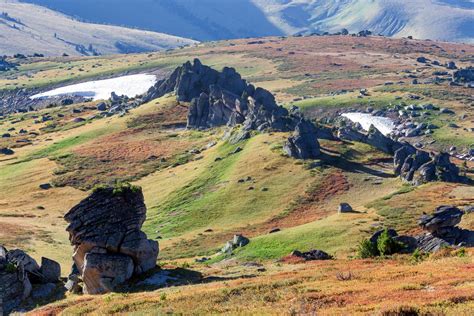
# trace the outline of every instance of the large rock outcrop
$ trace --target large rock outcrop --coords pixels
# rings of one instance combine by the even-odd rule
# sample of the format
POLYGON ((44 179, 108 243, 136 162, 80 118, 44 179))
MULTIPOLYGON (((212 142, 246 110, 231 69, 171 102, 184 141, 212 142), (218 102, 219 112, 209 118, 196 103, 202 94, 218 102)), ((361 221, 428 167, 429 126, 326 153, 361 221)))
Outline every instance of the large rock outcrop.
POLYGON ((178 101, 190 102, 187 124, 187 128, 202 129, 226 125, 233 127, 237 125, 242 125, 241 131, 235 134, 237 139, 245 139, 250 136, 249 131, 277 131, 286 132, 295 131, 295 135, 288 139, 287 151, 292 157, 301 159, 314 158, 319 152, 319 145, 316 139, 317 129, 311 122, 303 119, 301 114, 296 110, 289 111, 283 107, 278 106, 272 93, 262 88, 256 88, 252 85, 247 83, 235 69, 226 67, 220 72, 202 64, 199 60, 195 59, 193 63, 187 62, 175 70, 169 77, 158 82, 152 87, 144 97, 145 102, 162 96, 169 93, 175 93, 178 101))
POLYGON ((141 228, 146 217, 146 208, 141 188, 128 185, 123 185, 114 188, 110 187, 96 189, 92 194, 70 210, 65 216, 65 220, 70 223, 67 229, 70 235, 70 240, 74 248, 73 260, 84 283, 84 292, 88 294, 99 294, 113 291, 116 287, 129 279, 133 275, 138 275, 155 267, 159 250, 157 241, 148 240, 146 234, 142 232, 141 228))
POLYGON ((283 131, 293 130, 296 122, 290 118, 287 110, 277 105, 274 96, 267 90, 248 84, 234 68, 224 67, 221 72, 217 71, 195 59, 193 63, 188 62, 177 68, 169 77, 158 82, 148 91, 144 98, 145 102, 162 96, 168 93, 175 93, 178 101, 183 102, 190 102, 190 107, 188 115, 188 128, 207 128, 225 125, 233 126, 237 124, 243 124, 249 129, 257 130, 272 129, 283 131))
POLYGON ((395 174, 399 176, 406 181, 417 185, 434 181, 438 181, 459 183, 466 182, 465 178, 459 175, 459 169, 455 164, 451 162, 449 154, 445 153, 429 153, 419 150, 408 144, 405 144, 394 153, 394 168, 395 174))
POLYGON ((418 244, 418 248, 424 251, 431 252, 436 251, 447 246, 474 246, 474 232, 457 227, 465 213, 458 208, 453 206, 439 206, 432 215, 423 215, 419 221, 419 225, 427 232, 416 237, 418 244))

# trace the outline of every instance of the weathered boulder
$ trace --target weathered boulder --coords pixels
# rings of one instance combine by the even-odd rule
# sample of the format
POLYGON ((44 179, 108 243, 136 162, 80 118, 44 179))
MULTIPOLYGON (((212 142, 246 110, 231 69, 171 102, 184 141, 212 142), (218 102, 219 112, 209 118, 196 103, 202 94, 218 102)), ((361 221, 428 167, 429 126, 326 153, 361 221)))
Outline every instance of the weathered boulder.
POLYGON ((120 254, 114 254, 86 253, 84 260, 84 264, 82 277, 84 284, 84 293, 89 294, 102 294, 114 291, 117 287, 132 277, 134 270, 134 265, 132 257, 120 254))
POLYGON ((431 233, 439 235, 443 234, 447 228, 451 228, 455 226, 461 222, 462 217, 464 213, 458 208, 453 206, 439 206, 432 215, 423 215, 419 221, 419 225, 425 230, 431 233))
POLYGON ((310 122, 306 120, 302 119, 296 126, 295 131, 293 135, 289 137, 283 148, 286 153, 291 157, 299 159, 312 159, 317 158, 320 154, 320 148, 319 143, 316 136, 317 134, 317 130, 315 126, 310 122))
POLYGON ((40 273, 44 283, 54 283, 58 282, 61 275, 61 269, 60 265, 56 261, 43 257, 41 259, 41 266, 39 270, 40 273))
POLYGON ((423 215, 419 221, 419 225, 427 232, 416 237, 418 244, 418 248, 424 251, 431 252, 436 251, 447 246, 455 246, 462 245, 471 247, 474 246, 474 232, 460 228, 456 226, 460 223, 464 212, 454 206, 439 206, 432 215, 423 215))
POLYGON ((461 69, 454 72, 453 73, 453 81, 456 82, 465 83, 474 82, 474 67, 469 67, 467 68, 461 69))
MULTIPOLYGON (((385 230, 383 229, 381 230, 379 230, 373 234, 369 240, 369 241, 373 243, 377 243, 378 238, 380 237, 385 230)), ((390 228, 391 229, 387 229, 388 235, 393 238, 394 237, 398 236, 398 234, 395 230, 390 228)))
POLYGON ((40 267, 34 259, 23 251, 19 249, 15 249, 8 252, 6 258, 7 256, 7 261, 16 265, 17 266, 22 266, 23 270, 28 273, 30 274, 39 275, 40 267))
POLYGON ((221 250, 222 253, 227 254, 232 254, 232 251, 237 248, 246 246, 250 241, 248 238, 240 234, 236 234, 231 241, 228 241, 221 250))
POLYGON ((139 274, 147 271, 155 267, 159 249, 157 241, 148 240, 146 234, 140 230, 146 217, 146 208, 141 188, 129 185, 119 185, 115 187, 106 187, 95 190, 92 194, 70 210, 65 216, 65 220, 70 223, 66 229, 70 235, 70 240, 74 248, 73 260, 84 282, 84 292, 93 294, 111 290, 121 282, 125 282, 134 274, 139 274), (115 269, 117 274, 113 275, 111 271, 115 269), (114 264, 114 260, 121 261, 114 264))
POLYGON ((323 251, 319 250, 311 250, 307 252, 301 252, 297 250, 296 250, 291 253, 292 256, 296 257, 301 258, 307 261, 320 260, 328 260, 332 259, 332 256, 323 251))
POLYGON ((25 271, 20 268, 13 265, 9 265, 1 269, 0 270, 0 311, 1 313, 3 308, 3 314, 7 315, 20 305, 24 300, 30 296, 32 288, 31 284, 27 276, 25 271))
POLYGON ((353 212, 353 209, 350 204, 346 203, 340 203, 338 210, 339 213, 348 213, 353 212))

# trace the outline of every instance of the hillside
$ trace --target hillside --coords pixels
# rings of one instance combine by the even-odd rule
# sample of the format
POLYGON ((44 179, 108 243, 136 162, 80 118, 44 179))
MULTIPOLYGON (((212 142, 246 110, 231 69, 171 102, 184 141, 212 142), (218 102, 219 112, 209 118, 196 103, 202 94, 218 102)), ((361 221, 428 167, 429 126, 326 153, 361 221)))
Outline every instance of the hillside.
MULTIPOLYGON (((19 66, 0 73, 0 91, 3 98, 44 93, 68 85, 132 74, 155 74, 165 88, 170 88, 171 74, 179 66, 186 75, 196 66, 198 75, 205 73, 194 58, 218 71, 231 66, 251 84, 268 90, 276 99, 276 105, 265 92, 245 86, 247 93, 274 106, 270 121, 280 112, 299 121, 301 113, 317 127, 320 156, 304 160, 292 158, 284 149, 288 141, 296 132, 296 127, 278 129, 252 128, 247 136, 234 142, 225 123, 196 129, 188 125, 196 102, 177 98, 178 91, 163 90, 154 97, 125 98, 118 100, 81 100, 68 105, 52 99, 46 108, 24 109, 23 113, 5 113, 0 116, 0 149, 11 149, 0 154, 0 243, 10 249, 21 248, 38 261, 44 256, 60 262, 63 278, 70 274, 73 250, 63 215, 106 183, 121 191, 116 182, 129 182, 143 195, 147 210, 142 229, 149 239, 159 242, 158 267, 134 278, 116 293, 98 296, 67 293, 60 284, 49 298, 27 300, 22 307, 33 315, 134 314, 166 313, 199 314, 342 314, 421 315, 426 314, 469 315, 474 306, 473 251, 468 242, 463 247, 451 246, 434 253, 399 254, 359 259, 358 244, 382 228, 392 228, 408 238, 425 232, 417 222, 424 213, 431 215, 438 206, 451 205, 464 209, 474 204, 474 161, 468 151, 474 148, 474 100, 470 86, 453 81, 455 69, 448 69, 449 61, 464 69, 474 64, 474 45, 378 37, 325 36, 243 39, 206 43, 167 52, 88 57, 58 57, 7 59, 19 66), (444 181, 443 176, 418 185, 396 174, 393 154, 374 144, 338 136, 351 123, 341 120, 341 113, 354 112, 368 114, 378 112, 388 118, 425 126, 423 133, 399 138, 426 152, 449 152, 449 159, 465 181, 444 181), (291 253, 296 250, 304 252, 320 248, 335 258, 327 261, 306 261, 291 253), (237 233, 249 238, 249 243, 228 253, 220 251, 237 233), (339 211, 340 203, 349 203, 354 211, 345 213, 339 211), (437 125, 427 133, 428 124, 437 125)), ((474 213, 466 211, 455 225, 471 236, 474 229, 474 213)), ((234 84, 221 83, 223 87, 243 89, 236 73, 227 68, 220 74, 234 84)), ((214 91, 212 96, 222 102, 244 97, 220 93, 214 91)), ((201 85, 189 78, 191 92, 201 94, 201 85)), ((233 125, 234 134, 245 126, 245 122, 233 125)))
POLYGON ((95 1, 89 0, 79 2, 55 0, 28 0, 31 2, 43 5, 92 22, 131 26, 201 40, 212 40, 277 35, 291 35, 297 33, 328 32, 335 33, 345 28, 354 33, 367 29, 386 36, 403 37, 412 36, 416 38, 448 41, 473 42, 474 6, 470 0, 417 0, 413 1, 395 0, 272 0, 229 0, 225 1, 211 0, 200 1, 194 0, 161 0, 157 1, 143 0, 136 1, 122 0, 118 1, 106 0, 95 1))
POLYGON ((0 5, 0 55, 13 55, 19 53, 27 55, 36 53, 47 55, 60 55, 64 53, 70 55, 102 55, 122 53, 133 53, 164 50, 186 45, 193 44, 194 41, 187 39, 154 32, 137 30, 121 27, 92 24, 80 22, 69 17, 43 7, 10 0, 1 0, 0 5))

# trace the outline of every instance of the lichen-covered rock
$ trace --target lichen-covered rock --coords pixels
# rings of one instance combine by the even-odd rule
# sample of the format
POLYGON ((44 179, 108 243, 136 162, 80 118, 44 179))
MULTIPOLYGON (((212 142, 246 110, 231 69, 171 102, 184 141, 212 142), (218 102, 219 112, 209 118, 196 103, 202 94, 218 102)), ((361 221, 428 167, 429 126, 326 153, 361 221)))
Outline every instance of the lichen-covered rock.
POLYGON ((146 234, 142 232, 141 228, 146 217, 146 208, 141 188, 128 185, 122 185, 113 188, 109 187, 97 189, 87 198, 74 207, 65 216, 65 220, 70 223, 66 230, 70 233, 70 240, 74 248, 73 260, 84 282, 84 292, 93 294, 111 290, 121 282, 125 282, 134 274, 139 274, 147 271, 155 267, 159 250, 158 243, 152 240, 148 240, 146 234), (118 274, 111 275, 111 269, 115 267, 118 274), (115 266, 114 259, 120 260, 115 266), (107 279, 114 279, 108 283, 107 279))
POLYGON ((331 260, 332 256, 323 251, 319 250, 311 250, 307 252, 303 252, 296 250, 291 253, 292 256, 296 257, 301 258, 307 261, 326 260, 331 260))

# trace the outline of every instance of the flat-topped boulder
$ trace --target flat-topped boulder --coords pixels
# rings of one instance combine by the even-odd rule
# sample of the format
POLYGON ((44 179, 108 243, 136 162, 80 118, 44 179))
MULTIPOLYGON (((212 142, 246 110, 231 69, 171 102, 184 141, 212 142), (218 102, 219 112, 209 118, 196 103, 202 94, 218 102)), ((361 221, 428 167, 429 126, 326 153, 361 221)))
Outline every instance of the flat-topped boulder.
POLYGON ((419 225, 425 230, 431 233, 440 235, 447 229, 453 228, 460 223, 464 212, 458 208, 453 206, 439 206, 432 215, 423 215, 419 221, 419 225))
POLYGON ((118 285, 128 280, 131 276, 143 273, 155 267, 159 250, 157 241, 148 240, 146 234, 142 232, 141 228, 146 217, 146 208, 141 188, 126 184, 113 187, 104 187, 95 189, 93 193, 74 207, 65 215, 65 219, 69 224, 66 230, 69 232, 71 243, 74 247, 73 260, 84 282, 84 289, 85 293, 93 294, 110 292, 118 285), (116 261, 118 257, 122 263, 128 263, 121 265, 116 261), (94 279, 97 277, 108 281, 107 282, 94 279), (129 273, 131 267, 132 274, 129 273))
POLYGON ((426 232, 416 237, 418 244, 418 248, 424 251, 433 252, 447 246, 466 246, 470 247, 474 246, 474 232, 469 230, 463 229, 457 226, 461 222, 464 212, 455 206, 438 206, 432 215, 428 215, 426 214, 421 217, 418 224, 426 232))

